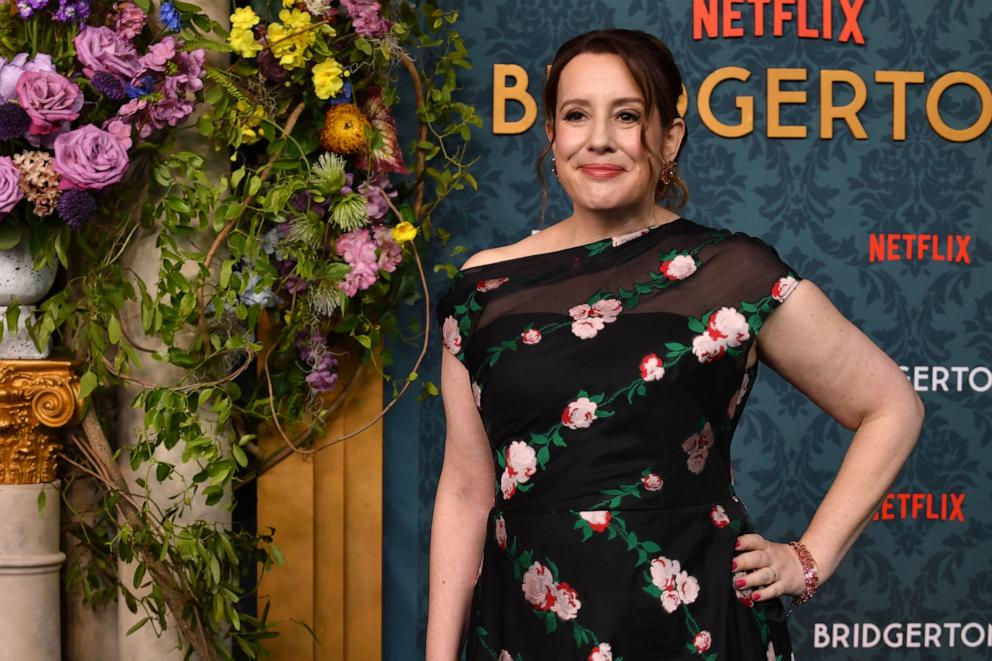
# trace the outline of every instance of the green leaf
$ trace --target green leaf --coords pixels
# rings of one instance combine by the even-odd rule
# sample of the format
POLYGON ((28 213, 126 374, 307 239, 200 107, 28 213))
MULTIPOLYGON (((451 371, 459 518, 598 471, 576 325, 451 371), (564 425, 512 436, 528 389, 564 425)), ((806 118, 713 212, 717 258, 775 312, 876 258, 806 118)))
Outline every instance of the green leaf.
POLYGON ((150 617, 146 616, 130 627, 126 632, 126 636, 130 635, 142 628, 150 619, 150 617))
POLYGON ((7 308, 6 315, 6 327, 9 332, 13 334, 17 333, 19 317, 19 306, 16 304, 12 304, 7 308))
POLYGON ((85 399, 91 394, 98 384, 97 376, 93 371, 88 371, 80 378, 80 390, 79 395, 81 399, 85 399))
POLYGON ((122 335, 121 332, 121 326, 116 316, 111 316, 109 319, 107 328, 108 338, 111 343, 115 345, 119 344, 122 335))
POLYGON ((39 493, 37 499, 37 503, 39 516, 43 516, 46 505, 47 499, 46 490, 42 489, 39 493))

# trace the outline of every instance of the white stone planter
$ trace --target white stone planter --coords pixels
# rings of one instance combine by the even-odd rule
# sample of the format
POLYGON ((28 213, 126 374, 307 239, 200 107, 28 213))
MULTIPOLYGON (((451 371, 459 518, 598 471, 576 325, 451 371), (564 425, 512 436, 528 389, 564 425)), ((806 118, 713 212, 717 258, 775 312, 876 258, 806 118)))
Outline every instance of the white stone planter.
POLYGON ((40 359, 47 358, 49 354, 49 347, 38 348, 28 334, 26 326, 27 319, 34 319, 35 306, 48 292, 52 285, 56 276, 56 269, 48 268, 38 271, 34 269, 29 247, 25 240, 12 249, 0 251, 0 326, 3 330, 3 337, 0 341, 0 359, 40 359), (8 307, 17 303, 20 312, 16 329, 8 328, 6 315, 8 307))

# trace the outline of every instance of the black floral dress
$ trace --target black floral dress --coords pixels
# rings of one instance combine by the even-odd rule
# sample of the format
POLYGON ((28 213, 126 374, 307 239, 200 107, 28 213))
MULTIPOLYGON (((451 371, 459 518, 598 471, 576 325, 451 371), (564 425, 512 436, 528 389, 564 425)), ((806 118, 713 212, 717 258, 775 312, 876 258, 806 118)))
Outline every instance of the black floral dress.
POLYGON ((465 365, 492 449, 498 493, 490 516, 481 572, 472 599, 466 658, 505 661, 639 661, 679 659, 789 661, 793 654, 782 599, 755 602, 734 587, 731 566, 737 536, 754 530, 745 506, 735 494, 730 459, 730 442, 755 380, 756 365, 746 369, 747 355, 768 315, 790 295, 800 279, 767 243, 748 235, 710 228, 684 218, 585 245, 460 270, 437 306, 444 347, 465 365))

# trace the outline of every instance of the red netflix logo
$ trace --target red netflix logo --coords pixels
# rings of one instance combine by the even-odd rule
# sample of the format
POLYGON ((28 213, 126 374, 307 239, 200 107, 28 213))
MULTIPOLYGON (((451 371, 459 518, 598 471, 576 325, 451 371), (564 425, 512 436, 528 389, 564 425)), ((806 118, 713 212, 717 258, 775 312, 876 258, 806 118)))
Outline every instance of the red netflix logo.
POLYGON ((965 521, 962 507, 965 499, 965 493, 944 493, 938 494, 919 492, 899 492, 887 494, 880 508, 873 516, 872 521, 884 520, 924 518, 930 520, 965 521))
POLYGON ((871 233, 869 237, 869 262, 884 261, 918 260, 960 262, 971 265, 971 258, 968 250, 971 239, 970 235, 902 234, 871 233))
POLYGON ((766 11, 771 17, 774 37, 783 37, 785 23, 796 22, 798 38, 830 40, 834 38, 834 17, 842 13, 844 22, 837 38, 839 42, 853 41, 864 46, 865 40, 859 22, 859 17, 865 0, 838 0, 837 5, 840 11, 835 13, 835 0, 693 0, 693 40, 708 38, 739 38, 744 36, 749 26, 754 37, 761 37, 765 35, 766 11), (817 27, 810 19, 809 7, 820 4, 820 22, 817 27), (741 6, 750 6, 751 21, 745 20, 741 6))

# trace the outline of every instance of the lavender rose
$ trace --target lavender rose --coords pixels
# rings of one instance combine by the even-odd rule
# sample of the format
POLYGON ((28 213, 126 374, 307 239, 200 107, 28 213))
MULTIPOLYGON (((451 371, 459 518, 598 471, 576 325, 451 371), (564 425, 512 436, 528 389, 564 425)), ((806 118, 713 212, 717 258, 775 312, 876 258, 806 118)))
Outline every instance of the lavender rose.
POLYGON ((45 135, 61 130, 65 124, 77 118, 84 102, 84 98, 78 86, 60 74, 51 72, 26 72, 20 76, 16 86, 19 103, 31 118, 31 125, 27 133, 34 135, 45 135))
POLYGON ((128 80, 135 76, 140 69, 137 52, 133 46, 110 28, 103 26, 99 27, 85 26, 73 41, 77 52, 77 58, 83 65, 84 74, 90 79, 98 71, 104 71, 118 75, 128 80))
POLYGON ((11 211, 17 203, 22 199, 23 195, 19 185, 20 171, 11 158, 6 156, 0 157, 0 217, 11 211))
POLYGON ((129 161, 125 144, 112 133, 103 130, 90 123, 82 127, 60 135, 54 140, 54 157, 53 168, 62 178, 59 188, 100 189, 120 181, 126 171, 129 161))
POLYGON ((23 73, 27 71, 35 71, 56 72, 50 55, 41 53, 29 60, 29 53, 18 53, 9 61, 0 56, 0 104, 10 102, 16 95, 16 84, 23 73))

